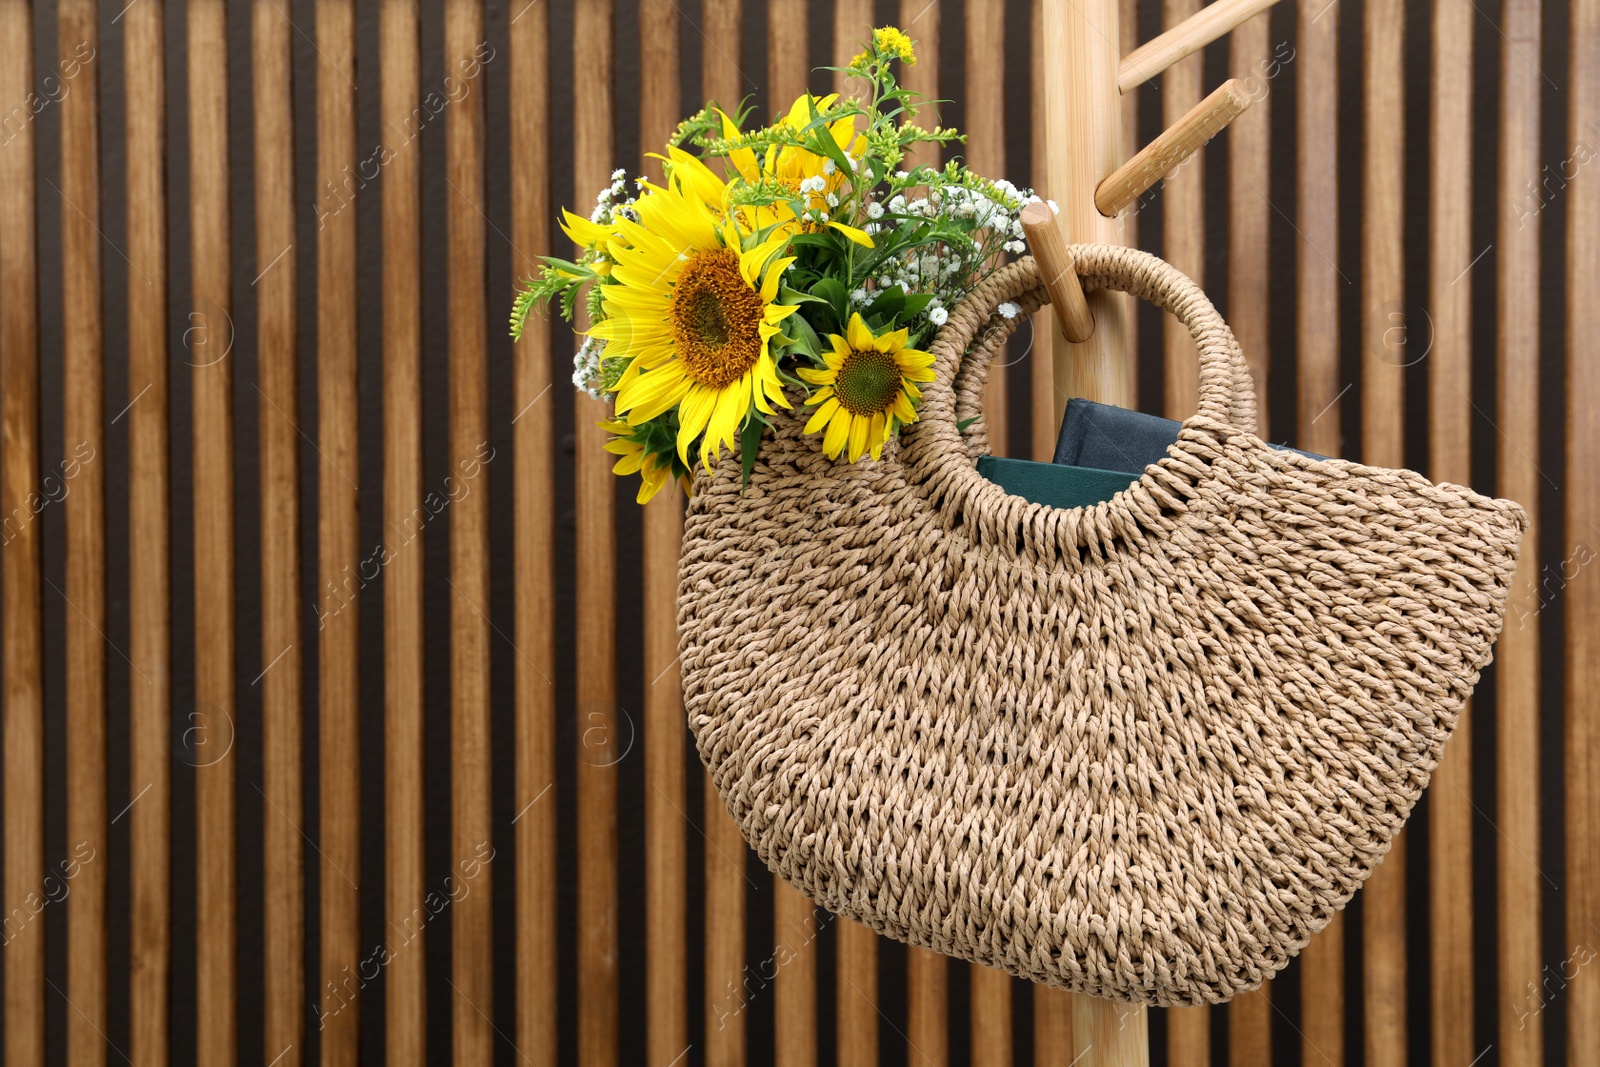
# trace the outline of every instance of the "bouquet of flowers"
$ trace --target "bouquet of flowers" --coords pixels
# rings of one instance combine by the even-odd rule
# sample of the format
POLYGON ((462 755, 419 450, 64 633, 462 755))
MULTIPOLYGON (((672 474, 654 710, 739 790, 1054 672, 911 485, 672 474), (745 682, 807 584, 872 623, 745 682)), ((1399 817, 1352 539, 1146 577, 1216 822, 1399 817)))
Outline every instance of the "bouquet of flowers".
POLYGON ((895 27, 882 27, 846 70, 864 85, 864 98, 802 95, 773 125, 746 131, 744 111, 732 116, 710 105, 682 123, 664 149, 660 186, 616 171, 588 219, 564 211, 562 228, 580 250, 576 260, 545 257, 540 276, 523 283, 511 315, 511 333, 519 337, 530 311, 554 301, 569 322, 583 300, 589 327, 575 358, 574 385, 598 399, 612 399, 616 418, 605 423, 618 474, 641 473, 641 504, 673 479, 687 489, 695 458, 709 468, 725 449, 738 450, 748 479, 768 419, 798 401, 809 414, 805 429, 831 459, 878 459, 887 441, 918 418, 922 385, 934 379, 933 356, 922 349, 960 299, 1010 255, 1025 251, 1019 215, 1034 193, 977 175, 959 162, 902 169, 908 149, 919 143, 942 145, 962 139, 955 130, 915 126, 916 96, 897 84, 892 65, 916 63, 912 40, 895 27))

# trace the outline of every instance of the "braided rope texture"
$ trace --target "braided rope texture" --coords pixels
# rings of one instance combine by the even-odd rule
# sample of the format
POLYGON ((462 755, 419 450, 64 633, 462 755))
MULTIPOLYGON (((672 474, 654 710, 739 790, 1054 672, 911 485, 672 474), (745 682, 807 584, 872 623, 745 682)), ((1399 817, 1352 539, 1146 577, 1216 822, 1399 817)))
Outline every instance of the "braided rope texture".
POLYGON ((821 906, 899 940, 1002 969, 1024 979, 1128 1002, 1170 1005, 1223 1001, 1272 977, 1343 907, 1383 857, 1429 779, 1498 634, 1526 516, 1519 506, 1405 472, 1273 451, 1254 436, 1249 377, 1231 333, 1194 283, 1160 260, 1132 249, 1074 246, 1085 289, 1120 288, 1169 309, 1191 328, 1201 355, 1201 404, 1166 457, 1109 502, 1070 511, 1026 503, 975 473, 984 427, 958 428, 960 413, 974 411, 988 364, 1023 317, 995 313, 1008 300, 1031 312, 1046 299, 1031 259, 1001 269, 957 307, 933 344, 938 380, 927 387, 921 417, 874 462, 832 463, 802 431, 804 413, 780 415, 743 490, 736 456, 697 476, 680 564, 679 631, 687 719, 719 794, 763 862, 821 906))

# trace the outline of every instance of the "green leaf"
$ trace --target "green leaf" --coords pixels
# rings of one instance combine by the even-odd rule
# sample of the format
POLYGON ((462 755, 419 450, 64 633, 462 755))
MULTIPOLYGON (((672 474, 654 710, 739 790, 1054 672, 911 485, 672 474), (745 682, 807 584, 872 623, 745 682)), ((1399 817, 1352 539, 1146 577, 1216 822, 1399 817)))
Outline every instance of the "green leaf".
POLYGON ((741 463, 742 474, 741 487, 748 486, 758 454, 764 424, 752 413, 745 423, 740 433, 741 463))
POLYGON ((807 320, 799 314, 794 314, 786 322, 786 326, 790 326, 799 335, 796 339, 796 347, 813 357, 820 355, 822 348, 822 344, 817 334, 807 320))
POLYGON ((823 304, 829 303, 826 299, 812 293, 801 292, 781 283, 778 292, 778 303, 785 305, 797 305, 804 302, 811 302, 823 304))
POLYGON ((958 421, 957 426, 958 432, 964 432, 979 420, 982 416, 981 415, 958 421))
POLYGON ((848 320, 848 294, 843 284, 835 277, 823 277, 812 288, 812 294, 823 298, 833 310, 838 321, 843 322, 848 320))
POLYGON ((882 291, 869 307, 867 316, 892 322, 902 314, 906 305, 906 294, 898 284, 882 291))

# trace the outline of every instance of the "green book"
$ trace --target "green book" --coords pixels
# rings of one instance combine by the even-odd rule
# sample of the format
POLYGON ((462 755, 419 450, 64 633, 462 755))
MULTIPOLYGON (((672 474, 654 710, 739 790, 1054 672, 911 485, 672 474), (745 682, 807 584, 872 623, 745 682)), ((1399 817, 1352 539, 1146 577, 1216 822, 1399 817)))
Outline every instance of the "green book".
POLYGON ((1091 468, 989 456, 978 458, 977 469, 979 473, 1008 492, 1034 503, 1067 509, 1089 506, 1106 501, 1138 480, 1139 475, 1091 468))

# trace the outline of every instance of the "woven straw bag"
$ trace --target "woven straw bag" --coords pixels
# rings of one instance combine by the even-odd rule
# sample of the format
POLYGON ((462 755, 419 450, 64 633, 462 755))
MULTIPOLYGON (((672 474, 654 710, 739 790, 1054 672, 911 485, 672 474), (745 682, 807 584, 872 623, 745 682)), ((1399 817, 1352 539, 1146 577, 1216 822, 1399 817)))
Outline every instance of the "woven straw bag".
POLYGON ((1032 312, 1046 299, 1031 259, 1001 269, 960 305, 932 344, 938 381, 927 386, 920 418, 876 462, 832 463, 801 430, 804 414, 781 414, 743 491, 736 456, 695 480, 680 571, 679 622, 686 715, 718 792, 763 862, 818 904, 891 937, 1059 987, 1131 1002, 1174 1004, 1225 1000, 1270 978, 1346 903, 1384 855, 1427 782, 1497 637, 1526 516, 1519 506, 1404 472, 1271 450, 1256 437, 1249 373, 1231 332, 1196 285, 1162 260, 1130 249, 1074 247, 1084 290, 1123 289, 1171 311, 1190 329, 1200 353, 1200 405, 1165 458, 1112 500, 1080 510, 1049 509, 1007 494, 973 469, 986 444, 976 407, 990 361, 1022 317, 996 314, 1006 300, 1032 312))

